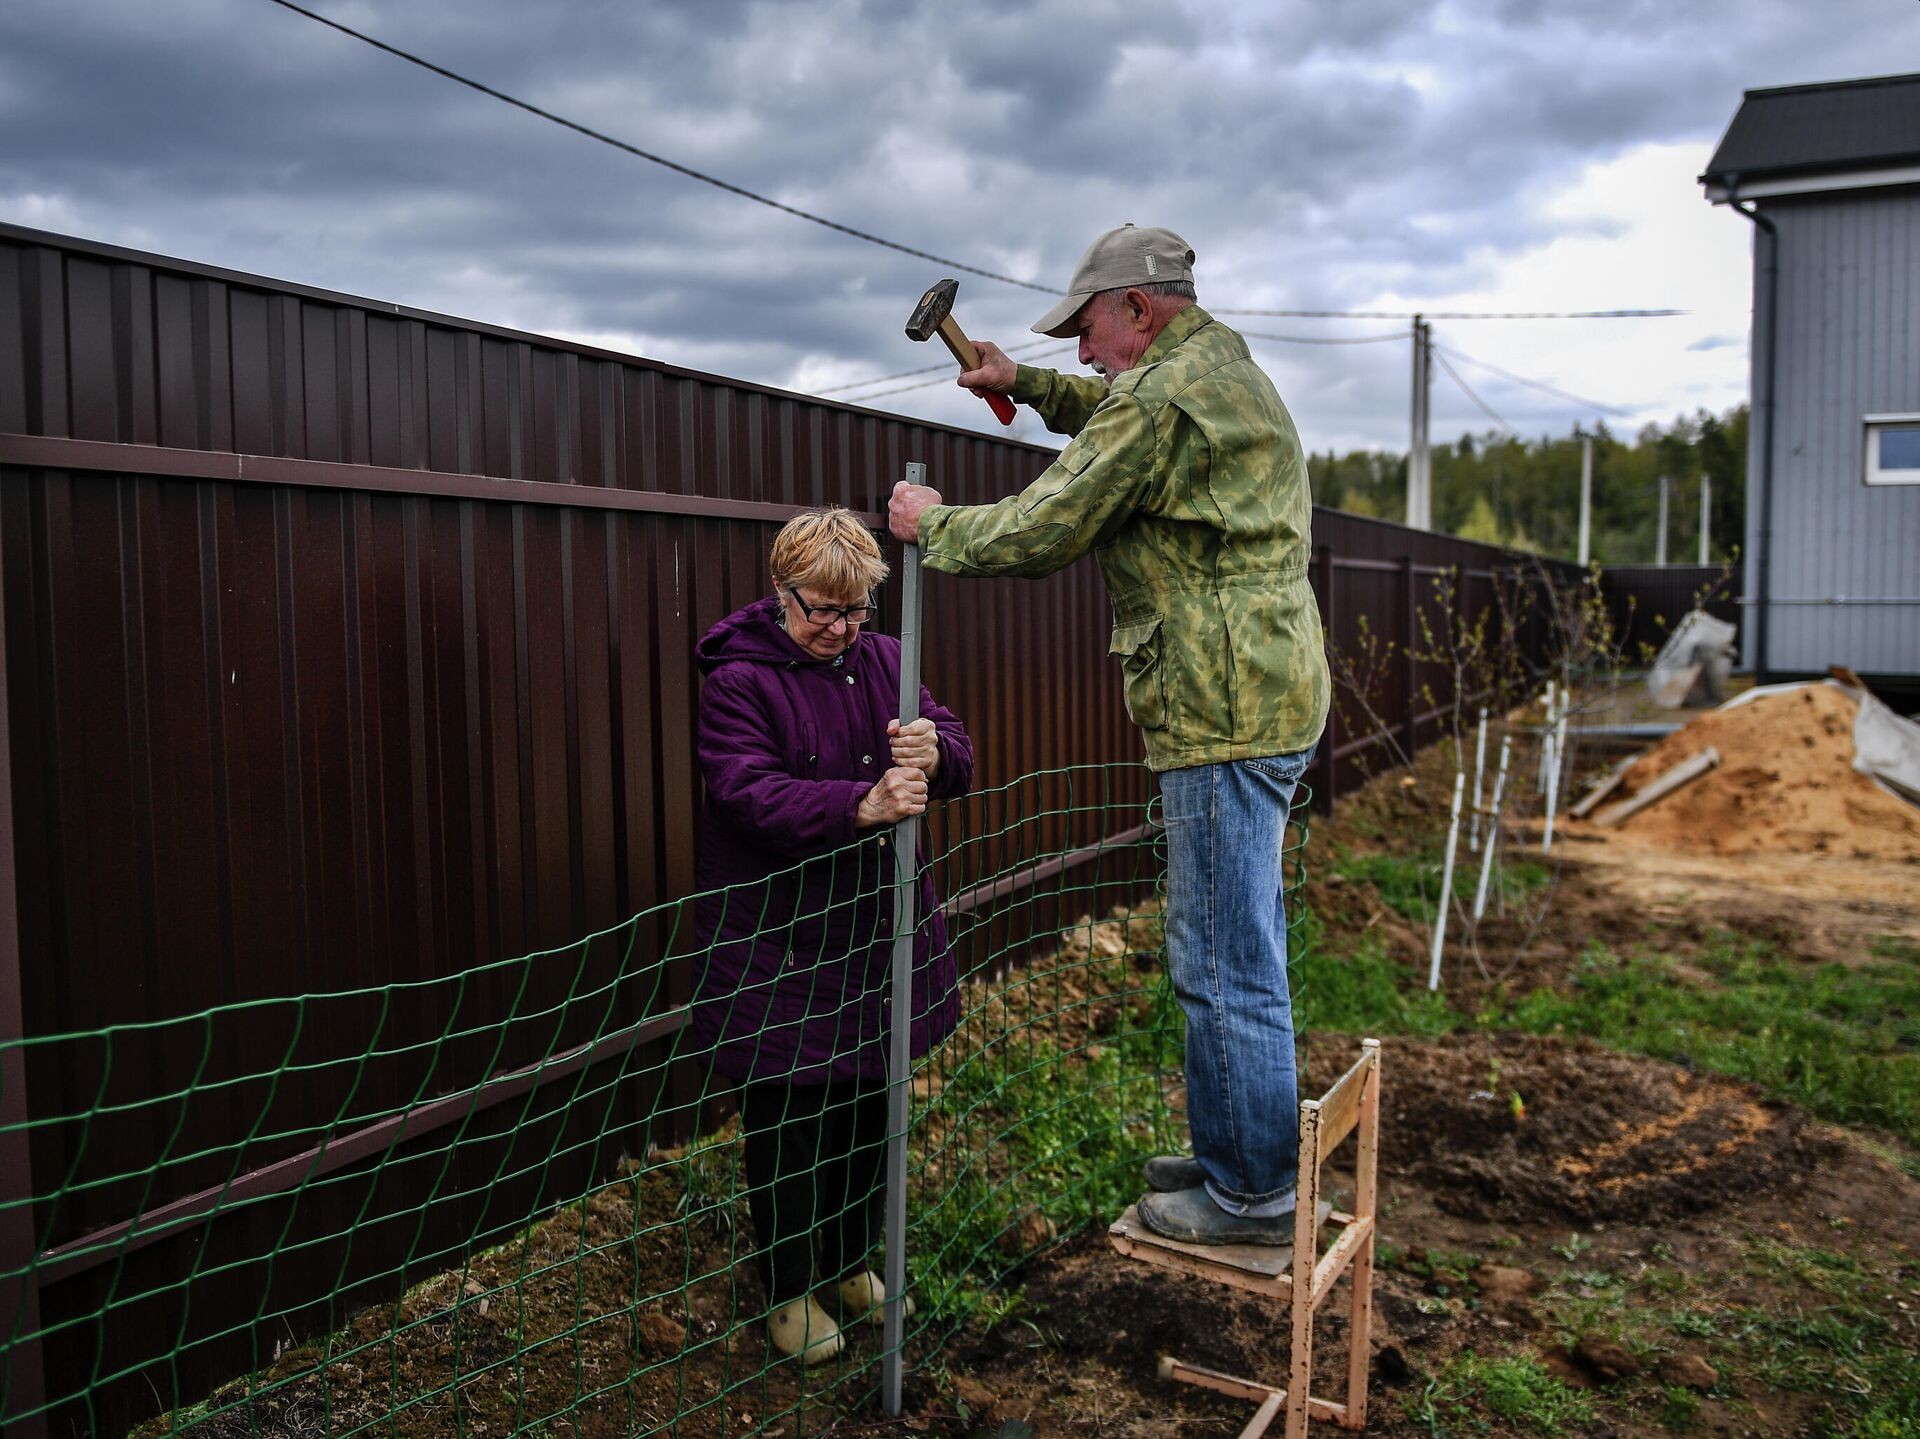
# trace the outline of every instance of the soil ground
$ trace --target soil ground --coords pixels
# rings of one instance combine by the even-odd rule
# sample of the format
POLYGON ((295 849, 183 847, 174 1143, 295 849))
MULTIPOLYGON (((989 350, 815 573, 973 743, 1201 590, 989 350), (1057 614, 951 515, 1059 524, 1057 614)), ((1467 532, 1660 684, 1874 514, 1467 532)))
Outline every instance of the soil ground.
MULTIPOLYGON (((1920 1432, 1909 1396, 1861 1421, 1892 1376, 1920 1369, 1920 1169, 1899 1137, 1829 1125, 1753 1086, 1697 1066, 1623 1054, 1578 1038, 1478 1029, 1433 1037, 1389 1036, 1383 1056, 1382 1204, 1367 1432, 1378 1434, 1774 1435, 1920 1432), (1884 1344, 1873 1373, 1843 1338, 1805 1338, 1842 1313, 1884 1344)), ((1920 969, 1920 872, 1874 843, 1715 853, 1668 825, 1609 831, 1564 826, 1538 902, 1491 915, 1470 940, 1450 943, 1445 1004, 1454 1016, 1475 1016, 1528 991, 1563 991, 1593 945, 1624 954, 1652 949, 1684 976, 1738 935, 1794 966, 1882 964, 1889 953, 1920 969)), ((1022 1322, 1001 1326, 951 1365, 976 1413, 1030 1421, 1039 1435, 1236 1435, 1251 1405, 1155 1377, 1161 1354, 1231 1373, 1283 1382, 1290 1352, 1286 1314, 1250 1296, 1122 1261, 1097 1232, 1077 1237, 1027 1266, 1022 1322)), ((1329 858, 1403 855, 1430 844, 1437 796, 1450 792, 1452 757, 1438 748, 1422 756, 1417 783, 1389 774, 1314 827, 1309 898, 1331 943, 1370 933, 1415 991, 1426 968, 1428 931, 1363 880, 1337 873, 1329 858)), ((1347 1343, 1344 1289, 1319 1318, 1315 1392, 1341 1398, 1347 1343)), ((1323 1034, 1308 1042, 1303 1093, 1328 1084, 1355 1052, 1357 1036, 1323 1034)), ((1522 820, 1516 841, 1537 849, 1541 818, 1522 820)))
MULTIPOLYGON (((1507 831, 1514 875, 1477 929, 1454 931, 1441 996, 1424 995, 1428 939, 1421 908, 1387 882, 1431 853, 1452 755, 1436 746, 1409 776, 1387 774, 1314 826, 1305 899, 1326 962, 1385 975, 1384 1091, 1369 1434, 1795 1435, 1920 1434, 1920 1169, 1909 1126, 1841 1128, 1684 1052, 1657 1059, 1602 1046, 1566 1025, 1503 1026, 1530 997, 1583 1004, 1581 977, 1596 953, 1657 956, 1671 982, 1711 988, 1739 943, 1793 975, 1909 967, 1920 986, 1920 869, 1848 843, 1805 852, 1715 852, 1676 841, 1671 827, 1562 828, 1552 857, 1537 856, 1540 815, 1507 831)), ((531 1229, 522 1248, 501 1249, 358 1318, 330 1347, 355 1353, 310 1378, 315 1352, 284 1355, 277 1387, 229 1386, 191 1426, 195 1434, 459 1433, 481 1436, 897 1434, 1087 1436, 1236 1435, 1252 1412, 1245 1403, 1155 1377, 1160 1355, 1276 1381, 1288 1370, 1288 1315, 1250 1296, 1129 1263, 1109 1250, 1099 1224, 1060 1238, 1037 1213, 995 1310, 922 1355, 901 1421, 846 1401, 875 1390, 874 1342, 863 1333, 826 1372, 766 1365, 755 1284, 734 1279, 742 1240, 691 1156, 683 1175, 655 1164, 531 1229)), ((1304 1041, 1303 1093, 1322 1089, 1353 1059, 1360 1035, 1322 1022, 1304 1041)), ((1318 1319, 1315 1389, 1336 1397, 1348 1357, 1344 1286, 1318 1319)), ((1117 1025, 1123 1001, 1111 989, 1068 996, 1087 1036, 1117 1025)), ((1109 924, 1087 934, 1124 979, 1142 937, 1109 924)), ((1920 1006, 1891 1018, 1900 1055, 1920 1049, 1920 1006)), ((1337 1155, 1329 1174, 1336 1202, 1353 1187, 1337 1155)), ((992 1002, 1038 1004, 1036 986, 992 1002)))

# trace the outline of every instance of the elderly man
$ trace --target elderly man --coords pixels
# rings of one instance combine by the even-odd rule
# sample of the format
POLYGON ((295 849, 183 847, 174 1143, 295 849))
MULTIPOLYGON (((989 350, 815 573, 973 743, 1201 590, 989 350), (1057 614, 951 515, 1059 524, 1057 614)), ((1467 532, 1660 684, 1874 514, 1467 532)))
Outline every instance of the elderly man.
POLYGON ((900 484, 889 502, 892 534, 921 548, 928 568, 964 576, 1043 576, 1096 549, 1114 610, 1111 649, 1123 662, 1127 706, 1158 777, 1168 844, 1167 953, 1172 982, 1187 1017, 1186 1076, 1194 1156, 1150 1159, 1141 1219, 1165 1237, 1197 1243, 1291 1243, 1298 1161, 1297 1087, 1280 856, 1290 807, 1325 721, 1329 687, 1319 616, 1309 582, 1311 501, 1303 454, 1291 417, 1240 336, 1195 304, 1191 248, 1170 230, 1125 226, 1098 237, 1081 259, 1065 298, 1032 327, 1041 334, 1079 339, 1079 358, 1099 379, 1017 365, 990 342, 960 384, 1032 405, 1049 428, 1075 438, 1025 491, 988 506, 945 506, 934 489, 900 484))

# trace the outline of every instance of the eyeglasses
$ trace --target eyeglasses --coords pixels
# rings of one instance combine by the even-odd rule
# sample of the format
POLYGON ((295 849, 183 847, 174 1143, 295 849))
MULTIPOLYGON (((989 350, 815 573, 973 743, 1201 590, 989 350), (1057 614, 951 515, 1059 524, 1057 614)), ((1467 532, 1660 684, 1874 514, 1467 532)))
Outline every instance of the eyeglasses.
POLYGON ((809 604, 799 594, 795 588, 785 587, 788 595, 801 610, 808 622, 818 624, 830 624, 836 617, 850 626, 861 624, 871 619, 878 610, 870 593, 866 604, 848 607, 809 604))

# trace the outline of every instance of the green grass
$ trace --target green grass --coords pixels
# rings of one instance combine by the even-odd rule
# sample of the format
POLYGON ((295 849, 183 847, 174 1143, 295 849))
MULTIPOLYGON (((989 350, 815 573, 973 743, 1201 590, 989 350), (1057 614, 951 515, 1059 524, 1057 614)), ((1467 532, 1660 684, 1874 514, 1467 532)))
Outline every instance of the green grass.
POLYGON ((1910 1289, 1920 1277, 1920 1265, 1908 1261, 1895 1276, 1875 1272, 1855 1256, 1757 1238, 1748 1247, 1748 1268, 1758 1277, 1774 1280, 1805 1299, 1737 1312, 1725 1329, 1728 1346, 1748 1360, 1756 1377, 1773 1388, 1817 1394, 1832 1405, 1824 1428, 1827 1433, 1895 1436, 1920 1434, 1920 1366, 1891 1319, 1878 1308, 1894 1285, 1910 1289))
MULTIPOLYGON (((1422 925, 1432 925, 1444 857, 1438 850, 1410 855, 1375 854, 1336 857, 1331 871, 1349 881, 1371 885, 1386 904, 1407 919, 1422 925)), ((1511 904, 1547 883, 1551 877, 1549 869, 1530 860, 1511 858, 1499 865, 1496 895, 1511 904)), ((1479 879, 1476 859, 1461 842, 1456 852, 1451 890, 1456 900, 1471 903, 1479 879)))
MULTIPOLYGON (((1920 951, 1900 940, 1883 939, 1860 965, 1814 964, 1787 958, 1767 942, 1721 931, 1687 967, 1650 950, 1624 957, 1596 944, 1579 960, 1565 989, 1543 988, 1488 1004, 1471 1016, 1451 1009, 1445 993, 1429 993, 1414 970, 1389 958, 1380 936, 1370 931, 1350 940, 1328 933, 1316 915, 1307 914, 1299 925, 1303 949, 1293 973, 1301 1030, 1433 1036, 1468 1027, 1588 1036, 1613 1048, 1686 1064, 1747 1080, 1828 1120, 1879 1130, 1920 1145, 1920 951)), ((1382 898, 1404 913, 1416 903, 1419 862, 1370 855, 1335 866, 1343 873, 1381 886, 1382 898)), ((1901 1165, 1914 1173, 1920 1162, 1904 1156, 1901 1165)))
POLYGON ((1015 1033, 966 1058, 913 1119, 915 1186, 909 1247, 910 1262, 932 1318, 948 1323, 999 1322, 1019 1308, 1019 1289, 1001 1281, 1032 1252, 1091 1223, 1113 1219, 1138 1195, 1140 1162, 1175 1143, 1160 1087, 1160 1072, 1179 1066, 1177 1010, 1166 980, 1158 980, 1146 1020, 1099 1043, 1068 1051, 1015 1033))
POLYGON ((1437 1439, 1447 1436, 1487 1432, 1489 1419, 1498 1419, 1545 1435, 1564 1435, 1572 1425, 1592 1423, 1597 1415, 1592 1400, 1547 1371, 1539 1359, 1529 1354, 1487 1358, 1471 1353, 1457 1354, 1409 1405, 1410 1416, 1437 1439))
POLYGON ((1881 958, 1903 960, 1909 963, 1920 964, 1920 944, 1897 936, 1883 936, 1873 942, 1870 952, 1874 957, 1881 958))
POLYGON ((1430 1037, 1450 1032, 1465 1022, 1449 1008, 1444 993, 1434 993, 1408 983, 1410 972, 1387 956, 1382 937, 1372 932, 1362 935, 1348 953, 1334 953, 1317 916, 1307 913, 1299 927, 1302 949, 1291 967, 1297 1024, 1304 1035, 1323 1030, 1358 1034, 1391 1033, 1430 1037))
MULTIPOLYGON (((1661 1356, 1685 1349, 1702 1350, 1722 1377, 1721 1390, 1738 1393, 1755 1386, 1768 1391, 1813 1394, 1826 1406, 1818 1432, 1834 1435, 1904 1435, 1920 1420, 1920 1367, 1886 1300, 1920 1280, 1920 1265, 1890 1263, 1879 1268, 1859 1255, 1791 1245, 1760 1236, 1749 1240, 1744 1257, 1747 1303, 1731 1303, 1714 1281, 1702 1282, 1682 1268, 1657 1264, 1631 1276, 1586 1268, 1584 1254, 1556 1250, 1567 1268, 1551 1278, 1539 1305, 1548 1337, 1564 1350, 1589 1333, 1620 1343, 1643 1362, 1650 1376, 1661 1356)), ((1649 1376, 1611 1390, 1607 1401, 1643 1405, 1667 1428, 1683 1431, 1694 1422, 1699 1404, 1649 1376)))
POLYGON ((1913 1143, 1920 1142, 1920 969, 1899 960, 1817 965, 1785 959, 1767 943, 1726 934, 1717 937, 1698 962, 1713 982, 1701 983, 1658 954, 1622 958, 1595 945, 1574 970, 1570 991, 1539 989, 1485 1016, 1493 1026, 1586 1035, 1616 1048, 1690 1064, 1748 1080, 1829 1120, 1877 1127, 1913 1143))
MULTIPOLYGON (((1920 946, 1889 936, 1852 966, 1797 961, 1764 941, 1721 932, 1683 963, 1650 947, 1624 957, 1596 944, 1584 954, 1563 986, 1481 1000, 1475 1014, 1457 1012, 1423 987, 1424 974, 1389 957, 1378 935, 1340 936, 1307 915, 1294 980, 1301 1028, 1428 1037, 1470 1027, 1587 1036, 1607 1046, 1745 1079, 1826 1119, 1879 1130, 1920 1146, 1920 946)), ((1920 1364, 1887 1299, 1920 1285, 1920 1266, 1756 1240, 1749 1247, 1749 1271, 1788 1298, 1742 1308, 1700 1291, 1684 1270, 1658 1263, 1630 1280, 1592 1268, 1582 1237, 1555 1248, 1565 1265, 1541 1303, 1550 1331, 1563 1346, 1591 1331, 1613 1338, 1649 1362, 1683 1347, 1704 1347, 1728 1382, 1815 1395, 1825 1405, 1816 1432, 1865 1439, 1920 1439, 1920 1364)), ((1565 1432, 1593 1420, 1596 1401, 1560 1383, 1532 1356, 1489 1359, 1466 1353, 1449 1362, 1406 1407, 1433 1436, 1506 1431, 1565 1432)), ((1367 857, 1335 864, 1350 879, 1375 885, 1385 903, 1417 923, 1430 919, 1438 872, 1430 858, 1367 857)), ((1698 1423, 1699 1398, 1648 1379, 1634 1381, 1617 1396, 1669 1429, 1684 1433, 1698 1423)), ((1920 1175, 1920 1160, 1908 1153, 1899 1162, 1920 1175)))

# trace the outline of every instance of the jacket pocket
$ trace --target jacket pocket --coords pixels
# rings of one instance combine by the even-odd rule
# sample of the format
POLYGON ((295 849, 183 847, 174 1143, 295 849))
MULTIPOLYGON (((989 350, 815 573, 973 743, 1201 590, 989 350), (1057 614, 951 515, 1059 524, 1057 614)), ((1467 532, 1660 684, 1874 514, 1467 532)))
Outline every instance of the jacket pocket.
POLYGON ((789 737, 788 773, 795 778, 811 778, 817 775, 819 767, 819 738, 817 726, 812 721, 802 721, 798 727, 798 734, 789 737))
POLYGON ((1071 441, 1061 452, 1055 462, 1022 493, 1021 512, 1029 514, 1058 495, 1083 474, 1100 452, 1098 445, 1091 437, 1082 434, 1071 441))
POLYGON ((1126 702, 1129 714, 1136 725, 1145 730, 1163 729, 1167 721, 1165 666, 1163 658, 1163 616, 1152 616, 1145 619, 1114 625, 1109 652, 1122 657, 1126 702))

